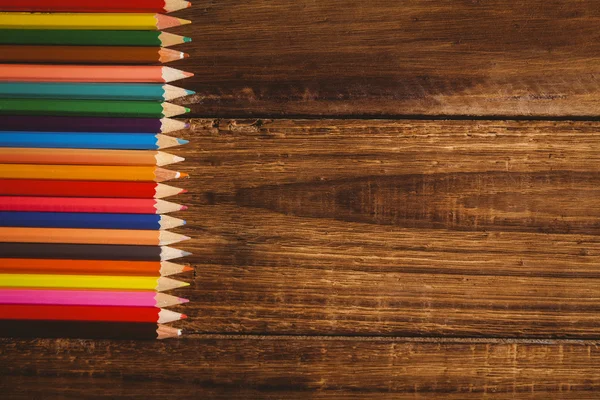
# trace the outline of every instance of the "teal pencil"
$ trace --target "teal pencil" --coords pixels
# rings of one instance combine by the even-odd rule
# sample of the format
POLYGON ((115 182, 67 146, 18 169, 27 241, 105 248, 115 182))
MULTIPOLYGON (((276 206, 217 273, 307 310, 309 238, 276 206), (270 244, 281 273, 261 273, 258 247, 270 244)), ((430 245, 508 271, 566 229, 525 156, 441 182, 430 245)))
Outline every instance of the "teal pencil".
POLYGON ((39 83, 17 82, 0 82, 0 97, 13 98, 89 99, 106 100, 133 100, 166 101, 196 93, 195 92, 165 84, 114 84, 92 83, 39 83))

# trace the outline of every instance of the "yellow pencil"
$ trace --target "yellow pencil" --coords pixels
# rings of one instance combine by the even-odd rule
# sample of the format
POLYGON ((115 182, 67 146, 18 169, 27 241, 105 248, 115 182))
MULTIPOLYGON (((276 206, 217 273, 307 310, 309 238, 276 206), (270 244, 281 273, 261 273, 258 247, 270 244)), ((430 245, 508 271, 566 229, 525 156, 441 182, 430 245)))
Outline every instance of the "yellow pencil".
POLYGON ((190 23, 191 21, 159 14, 141 13, 33 13, 11 12, 4 12, 0 14, 0 29, 34 29, 49 30, 53 29, 76 30, 161 30, 190 23))
POLYGON ((183 173, 152 166, 106 166, 90 165, 56 165, 34 164, 0 164, 0 179, 16 179, 69 180, 98 181, 134 181, 161 182, 173 179, 188 177, 188 173, 183 173))
POLYGON ((75 288, 98 289, 152 290, 161 291, 169 290, 190 285, 187 283, 164 277, 126 276, 77 275, 24 274, 0 274, 0 288, 61 288, 70 289, 75 288))

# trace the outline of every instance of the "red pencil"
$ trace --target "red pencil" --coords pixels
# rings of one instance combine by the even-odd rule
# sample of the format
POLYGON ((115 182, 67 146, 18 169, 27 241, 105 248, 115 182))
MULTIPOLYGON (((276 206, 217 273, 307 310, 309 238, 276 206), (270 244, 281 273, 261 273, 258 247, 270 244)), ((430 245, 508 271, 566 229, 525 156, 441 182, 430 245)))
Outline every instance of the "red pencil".
POLYGON ((116 13, 131 12, 138 13, 171 12, 190 7, 192 4, 184 0, 103 0, 101 1, 95 0, 0 0, 0 10, 5 11, 44 12, 79 12, 84 13, 95 12, 116 13))
POLYGON ((0 320, 41 320, 64 321, 93 321, 112 322, 167 323, 187 318, 186 315, 167 310, 154 307, 130 307, 108 306, 72 306, 50 305, 28 305, 4 304, 0 306, 0 320))
POLYGON ((177 204, 157 199, 135 199, 113 198, 87 198, 65 197, 30 197, 8 196, 0 196, 0 211, 46 212, 63 212, 106 213, 154 214, 161 214, 178 211, 185 210, 188 207, 177 204))
POLYGON ((35 180, 0 179, 0 196, 38 196, 61 197, 72 197, 145 198, 162 198, 188 192, 186 190, 162 184, 151 182, 122 182, 90 181, 35 180))

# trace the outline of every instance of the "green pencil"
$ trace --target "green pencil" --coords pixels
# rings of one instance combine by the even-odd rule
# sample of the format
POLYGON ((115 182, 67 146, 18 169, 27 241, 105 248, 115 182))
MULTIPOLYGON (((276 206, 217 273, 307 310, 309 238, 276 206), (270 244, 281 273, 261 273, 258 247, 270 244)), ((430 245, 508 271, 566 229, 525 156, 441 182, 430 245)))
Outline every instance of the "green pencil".
POLYGON ((139 46, 166 47, 183 43, 191 42, 191 38, 175 35, 167 32, 149 31, 116 31, 82 30, 75 33, 71 30, 10 30, 0 29, 0 44, 39 45, 80 45, 93 46, 139 46))
POLYGON ((86 83, 52 82, 0 82, 0 98, 42 98, 65 99, 123 100, 166 101, 192 94, 193 91, 188 90, 165 84, 86 83))
POLYGON ((0 99, 0 114, 11 115, 36 115, 89 116, 109 116, 136 117, 159 118, 176 116, 190 111, 187 108, 168 103, 164 103, 147 101, 119 101, 97 100, 74 100, 52 99, 0 99))

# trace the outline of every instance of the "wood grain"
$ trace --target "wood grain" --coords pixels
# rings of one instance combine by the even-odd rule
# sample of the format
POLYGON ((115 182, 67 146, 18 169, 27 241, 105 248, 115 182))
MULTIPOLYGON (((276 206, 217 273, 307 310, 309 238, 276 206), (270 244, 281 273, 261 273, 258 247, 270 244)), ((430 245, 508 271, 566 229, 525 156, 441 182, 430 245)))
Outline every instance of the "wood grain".
POLYGON ((0 341, 0 382, 11 398, 80 398, 84 392, 87 398, 138 398, 143 392, 144 398, 179 398, 346 399, 392 398, 411 399, 437 398, 442 399, 508 398, 531 399, 593 399, 600 386, 600 376, 597 372, 600 355, 597 343, 489 343, 473 341, 439 343, 393 339, 376 341, 344 338, 242 338, 234 339, 194 337, 166 342, 119 342, 60 340, 0 341))
POLYGON ((183 215, 194 230, 182 231, 195 238, 184 247, 195 253, 193 286, 179 292, 193 301, 185 306, 186 313, 198 316, 183 322, 188 331, 200 333, 224 332, 237 333, 481 337, 600 338, 600 311, 599 165, 600 123, 584 122, 314 120, 192 120, 193 130, 183 134, 195 143, 180 152, 189 161, 181 167, 193 177, 185 183, 191 194, 180 199, 192 207, 183 215))
POLYGON ((525 116, 597 116, 600 111, 600 34, 597 28, 600 18, 600 10, 594 0, 563 1, 533 0, 515 3, 504 0, 376 0, 372 1, 340 0, 319 1, 203 0, 178 15, 195 22, 172 31, 193 37, 193 43, 181 47, 192 57, 172 65, 193 71, 197 76, 185 82, 185 87, 198 91, 197 95, 181 100, 198 116, 397 116, 406 115, 525 116))

